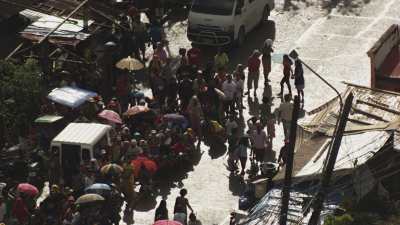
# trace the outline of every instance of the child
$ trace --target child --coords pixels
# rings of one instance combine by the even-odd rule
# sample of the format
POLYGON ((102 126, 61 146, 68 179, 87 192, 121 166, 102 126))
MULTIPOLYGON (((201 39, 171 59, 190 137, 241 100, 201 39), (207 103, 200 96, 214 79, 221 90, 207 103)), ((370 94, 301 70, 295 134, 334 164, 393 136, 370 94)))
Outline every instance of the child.
POLYGON ((193 212, 191 213, 190 213, 189 217, 189 221, 188 225, 202 225, 202 223, 197 219, 195 214, 193 212))

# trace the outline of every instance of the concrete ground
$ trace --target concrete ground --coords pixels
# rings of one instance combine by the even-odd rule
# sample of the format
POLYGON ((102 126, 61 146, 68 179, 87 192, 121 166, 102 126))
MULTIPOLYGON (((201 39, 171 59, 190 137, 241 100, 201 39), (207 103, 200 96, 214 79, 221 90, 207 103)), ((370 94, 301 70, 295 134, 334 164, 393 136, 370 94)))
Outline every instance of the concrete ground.
MULTIPOLYGON (((369 86, 370 80, 370 68, 369 59, 366 53, 381 34, 393 23, 400 23, 400 0, 356 0, 350 1, 304 0, 294 1, 289 11, 282 10, 283 0, 277 0, 277 9, 273 11, 270 20, 261 27, 251 32, 248 36, 245 44, 241 47, 230 51, 229 55, 231 60, 230 67, 233 68, 239 63, 245 64, 248 57, 255 48, 260 48, 266 38, 274 39, 274 48, 276 53, 288 53, 292 48, 298 51, 301 59, 312 67, 340 91, 344 89, 343 81, 369 86)), ((236 177, 229 177, 229 173, 224 166, 226 159, 223 147, 210 151, 207 146, 201 145, 203 153, 191 172, 179 176, 172 174, 165 184, 160 184, 161 188, 160 194, 156 199, 149 201, 141 201, 135 214, 135 224, 145 225, 152 224, 156 205, 163 197, 167 199, 167 204, 171 219, 175 199, 181 187, 188 189, 188 198, 198 217, 204 225, 226 224, 230 212, 238 207, 238 198, 243 188, 243 183, 236 177)), ((335 96, 334 92, 309 71, 305 69, 305 103, 304 110, 308 111, 322 104, 335 96)), ((187 21, 172 24, 168 32, 171 52, 177 54, 179 47, 189 48, 190 44, 186 37, 186 31, 187 21)), ((256 114, 256 109, 262 97, 262 87, 257 92, 258 99, 250 98, 244 98, 246 109, 244 113, 245 121, 252 114, 256 114)), ((282 76, 282 65, 274 64, 270 76, 273 93, 279 93, 279 83, 282 76)), ((274 150, 278 152, 283 142, 282 128, 276 125, 277 136, 274 142, 274 150)), ((215 50, 211 48, 203 48, 204 56, 210 59, 215 54, 215 50)), ((279 105, 280 99, 275 97, 272 109, 279 105)), ((261 78, 260 85, 265 82, 261 78)))

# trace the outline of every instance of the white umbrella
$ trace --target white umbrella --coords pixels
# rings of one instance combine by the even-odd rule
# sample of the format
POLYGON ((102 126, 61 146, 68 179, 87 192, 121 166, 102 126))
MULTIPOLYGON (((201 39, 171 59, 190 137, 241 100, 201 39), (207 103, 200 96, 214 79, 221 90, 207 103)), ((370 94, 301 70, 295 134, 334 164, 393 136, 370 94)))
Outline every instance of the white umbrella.
POLYGON ((120 60, 116 65, 117 68, 120 69, 126 69, 130 71, 135 71, 143 69, 144 67, 143 63, 136 59, 129 56, 128 57, 120 60))

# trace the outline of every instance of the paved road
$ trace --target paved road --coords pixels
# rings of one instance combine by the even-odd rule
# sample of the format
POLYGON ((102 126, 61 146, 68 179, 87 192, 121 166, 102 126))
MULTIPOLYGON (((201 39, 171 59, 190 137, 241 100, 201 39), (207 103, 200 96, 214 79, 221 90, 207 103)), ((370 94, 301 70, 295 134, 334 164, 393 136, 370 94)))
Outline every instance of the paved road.
MULTIPOLYGON (((309 0, 293 1, 295 5, 288 11, 281 10, 282 0, 277 2, 279 8, 272 12, 271 20, 249 34, 243 47, 230 51, 231 69, 238 63, 245 63, 248 57, 255 48, 261 47, 262 42, 267 38, 275 39, 275 52, 285 53, 293 49, 298 50, 301 58, 340 90, 344 89, 343 81, 369 86, 370 71, 369 62, 366 52, 389 25, 400 21, 400 0, 376 0, 364 1, 360 0, 344 1, 349 4, 341 4, 331 5, 309 0)), ((230 211, 237 208, 238 196, 244 186, 237 178, 230 178, 224 164, 226 160, 223 147, 219 151, 211 155, 207 146, 201 146, 203 153, 197 165, 189 173, 176 177, 161 189, 162 194, 167 200, 171 218, 175 198, 178 194, 180 187, 185 187, 189 192, 188 197, 199 218, 205 225, 224 224, 230 211)), ((305 93, 306 97, 304 110, 309 111, 335 96, 335 94, 306 69, 305 74, 306 84, 305 93)), ((171 51, 176 53, 181 46, 189 48, 190 44, 186 37, 186 22, 174 24, 168 32, 168 36, 171 43, 171 51)), ((156 200, 140 203, 140 211, 135 214, 136 224, 151 224, 154 216, 154 208, 162 197, 158 196, 156 200)), ((282 66, 276 63, 270 76, 273 92, 278 93, 282 66)), ((277 137, 274 141, 274 150, 279 149, 283 141, 281 128, 277 126, 277 137)), ((205 55, 210 58, 215 52, 210 48, 204 48, 205 55)), ((246 108, 249 102, 256 107, 255 99, 244 99, 246 108)), ((275 98, 273 108, 279 105, 280 99, 275 98)), ((260 101, 262 94, 262 88, 257 94, 260 101)), ((250 112, 246 110, 244 116, 248 119, 250 112)), ((260 84, 264 82, 261 78, 260 84)))

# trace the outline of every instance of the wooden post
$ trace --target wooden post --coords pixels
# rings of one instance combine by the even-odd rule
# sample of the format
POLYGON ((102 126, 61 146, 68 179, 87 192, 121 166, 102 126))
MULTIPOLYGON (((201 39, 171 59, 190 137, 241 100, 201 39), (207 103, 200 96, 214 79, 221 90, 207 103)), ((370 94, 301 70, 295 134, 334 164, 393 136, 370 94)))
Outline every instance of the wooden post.
POLYGON ((295 144, 296 140, 297 126, 297 121, 299 116, 300 104, 299 96, 295 96, 294 101, 294 107, 292 112, 292 116, 290 132, 289 137, 289 147, 287 151, 287 159, 285 171, 285 178, 282 193, 280 217, 280 225, 287 225, 287 215, 289 207, 290 193, 292 178, 293 163, 295 144))
POLYGON ((322 181, 321 187, 316 196, 313 206, 313 213, 308 224, 309 225, 315 225, 319 224, 320 215, 323 207, 323 202, 327 194, 336 161, 337 157, 348 118, 352 105, 353 99, 354 97, 352 93, 350 93, 345 102, 343 110, 341 114, 339 122, 337 131, 334 137, 334 139, 330 153, 328 156, 324 174, 322 181))

